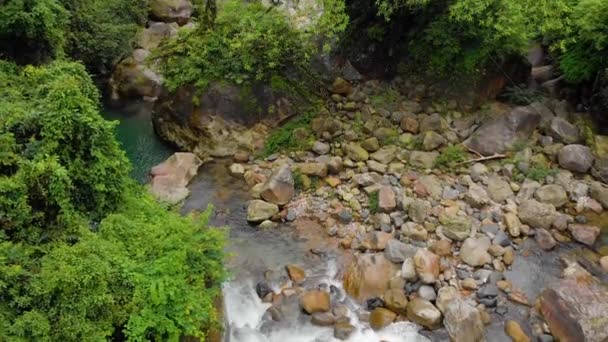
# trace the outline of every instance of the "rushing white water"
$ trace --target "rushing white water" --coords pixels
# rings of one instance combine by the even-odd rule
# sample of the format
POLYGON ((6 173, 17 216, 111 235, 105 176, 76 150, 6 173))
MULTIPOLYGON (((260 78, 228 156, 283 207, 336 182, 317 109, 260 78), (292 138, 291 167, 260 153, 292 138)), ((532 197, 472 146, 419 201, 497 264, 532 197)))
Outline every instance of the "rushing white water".
MULTIPOLYGON (((264 323, 271 318, 264 314, 272 306, 261 301, 255 291, 255 285, 252 279, 238 281, 234 280, 225 284, 224 288, 225 306, 225 314, 227 329, 225 340, 231 342, 326 342, 341 341, 333 337, 333 328, 312 325, 304 314, 300 314, 286 318, 286 322, 274 325, 269 329, 264 329, 264 323)), ((409 322, 397 322, 392 324, 380 331, 373 331, 368 324, 359 320, 355 312, 361 309, 355 302, 346 297, 343 293, 340 282, 335 279, 336 268, 334 262, 329 262, 321 281, 329 286, 334 286, 340 289, 341 296, 339 300, 351 309, 349 315, 351 324, 357 328, 348 341, 359 342, 428 342, 428 339, 418 334, 419 326, 409 322)))

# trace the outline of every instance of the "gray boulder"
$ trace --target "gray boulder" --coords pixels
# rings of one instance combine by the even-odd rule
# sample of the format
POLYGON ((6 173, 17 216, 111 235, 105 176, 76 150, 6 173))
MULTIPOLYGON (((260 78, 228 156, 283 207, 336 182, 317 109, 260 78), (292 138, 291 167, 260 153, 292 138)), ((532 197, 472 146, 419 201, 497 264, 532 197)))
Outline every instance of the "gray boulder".
POLYGON ((567 144, 573 144, 579 142, 581 137, 580 138, 579 130, 572 124, 566 120, 558 117, 554 117, 551 121, 547 129, 547 133, 558 141, 567 144))
POLYGON ((558 157, 559 165, 563 168, 570 171, 581 173, 586 173, 591 167, 593 165, 594 159, 591 149, 588 147, 583 145, 572 144, 563 147, 559 152, 558 157))
POLYGON ((517 107, 505 114, 487 122, 474 132, 472 136, 465 141, 465 145, 485 156, 492 155, 496 153, 503 153, 510 149, 516 142, 528 140, 541 121, 541 116, 533 107, 517 107))

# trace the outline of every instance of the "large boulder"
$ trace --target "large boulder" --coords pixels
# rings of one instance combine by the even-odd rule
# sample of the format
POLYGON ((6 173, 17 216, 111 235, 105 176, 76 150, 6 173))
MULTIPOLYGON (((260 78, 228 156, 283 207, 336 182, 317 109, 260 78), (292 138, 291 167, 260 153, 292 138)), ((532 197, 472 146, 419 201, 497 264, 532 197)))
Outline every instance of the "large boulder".
POLYGON ((547 130, 547 133, 554 138, 559 142, 566 144, 573 144, 579 142, 581 138, 578 128, 566 120, 558 117, 554 117, 551 121, 547 130))
POLYGON ((150 53, 148 50, 140 49, 136 49, 133 54, 120 62, 116 67, 108 83, 111 93, 111 99, 117 101, 123 99, 137 99, 146 98, 155 99, 160 95, 162 88, 162 79, 157 73, 146 65, 145 61, 150 53))
POLYGON ((512 148, 516 142, 528 140, 541 121, 541 115, 530 106, 526 107, 517 107, 509 112, 491 120, 482 125, 479 129, 475 131, 471 137, 465 141, 465 145, 485 156, 492 155, 498 153, 503 153, 512 148))
POLYGON ((270 87, 262 84, 256 84, 246 88, 226 83, 213 82, 203 92, 190 86, 179 87, 175 92, 162 91, 154 106, 152 118, 155 130, 160 137, 183 150, 191 151, 203 159, 232 156, 239 151, 253 152, 263 146, 266 128, 258 123, 267 123, 270 127, 293 114, 293 104, 287 97, 277 92, 272 92, 270 87))
POLYGON ((271 218, 279 212, 279 208, 276 204, 270 203, 260 200, 253 200, 249 202, 247 210, 247 221, 253 223, 258 223, 267 220, 271 218))
POLYGON ((549 184, 540 187, 534 194, 535 199, 543 203, 551 204, 558 208, 563 206, 568 202, 568 198, 567 194, 565 190, 562 186, 555 184, 549 184))
POLYGON ((477 342, 484 341, 485 333, 485 328, 482 320, 480 311, 476 307, 461 299, 455 299, 449 304, 444 312, 444 318, 443 322, 451 341, 466 342, 477 342))
POLYGON ((291 168, 288 164, 284 164, 277 168, 263 186, 260 194, 261 198, 271 203, 279 205, 284 205, 288 203, 294 195, 295 193, 294 181, 291 168))
POLYGON ((159 200, 173 204, 179 203, 187 197, 189 193, 187 186, 191 180, 197 173, 197 171, 202 162, 197 156, 191 153, 175 153, 164 162, 152 168, 151 173, 152 178, 150 184, 150 189, 153 195, 159 200))
POLYGON ((176 22, 180 25, 185 25, 189 20, 193 11, 193 4, 188 0, 150 0, 150 14, 152 18, 164 22, 176 22))
POLYGON ((419 298, 414 298, 408 303, 407 308, 407 318, 411 321, 420 325, 428 329, 434 329, 438 328, 441 324, 442 315, 440 311, 430 302, 426 300, 419 298))
POLYGON ((540 296, 540 310, 551 331, 552 335, 559 341, 584 341, 603 342, 608 338, 608 291, 606 287, 593 280, 583 281, 573 276, 561 280, 554 284, 552 288, 545 289, 540 296))
POLYGON ((399 267, 386 258, 384 254, 380 253, 378 254, 362 254, 356 255, 344 274, 344 288, 349 295, 357 300, 362 302, 370 298, 376 297, 380 297, 389 289, 390 281, 398 270, 399 267))
POLYGON ((549 229, 557 217, 557 213, 554 205, 541 203, 535 200, 525 200, 518 206, 518 215, 520 220, 533 228, 540 228, 549 229))
POLYGON ((143 49, 150 51, 158 47, 163 41, 177 36, 179 26, 175 23, 151 22, 147 28, 143 30, 139 38, 138 45, 143 49))
POLYGON ((593 165, 594 159, 591 149, 588 146, 572 144, 563 147, 559 152, 558 157, 559 165, 563 168, 570 171, 581 173, 586 173, 591 167, 593 165))

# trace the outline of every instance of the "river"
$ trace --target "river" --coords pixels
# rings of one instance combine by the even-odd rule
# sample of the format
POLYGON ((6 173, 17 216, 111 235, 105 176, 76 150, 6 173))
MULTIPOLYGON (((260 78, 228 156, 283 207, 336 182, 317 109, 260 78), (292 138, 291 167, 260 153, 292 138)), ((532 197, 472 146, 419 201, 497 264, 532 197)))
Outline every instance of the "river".
MULTIPOLYGON (((303 232, 288 224, 282 224, 271 230, 261 230, 249 225, 246 220, 246 204, 250 197, 245 182, 230 176, 228 170, 229 160, 217 160, 203 165, 189 186, 190 194, 181 208, 183 213, 205 210, 209 204, 214 206, 211 224, 217 227, 230 226, 227 266, 231 274, 230 280, 224 284, 224 304, 225 342, 312 342, 339 341, 333 337, 333 329, 311 325, 309 316, 302 314, 297 301, 289 301, 280 322, 273 320, 267 312, 270 305, 261 301, 255 291, 256 284, 269 272, 276 274, 277 288, 283 280, 280 275, 287 264, 301 265, 307 271, 307 286, 332 288, 332 301, 341 303, 349 307, 351 322, 357 329, 348 341, 360 342, 424 342, 430 340, 417 333, 419 327, 407 322, 396 323, 380 332, 374 332, 367 323, 360 322, 357 313, 364 309, 345 295, 338 274, 338 254, 329 246, 324 246, 318 237, 322 232, 303 232)), ((115 134, 133 165, 132 176, 142 183, 146 182, 149 169, 169 157, 175 151, 155 135, 151 122, 149 107, 139 104, 133 104, 129 108, 115 109, 104 108, 102 114, 106 119, 119 121, 115 134)))

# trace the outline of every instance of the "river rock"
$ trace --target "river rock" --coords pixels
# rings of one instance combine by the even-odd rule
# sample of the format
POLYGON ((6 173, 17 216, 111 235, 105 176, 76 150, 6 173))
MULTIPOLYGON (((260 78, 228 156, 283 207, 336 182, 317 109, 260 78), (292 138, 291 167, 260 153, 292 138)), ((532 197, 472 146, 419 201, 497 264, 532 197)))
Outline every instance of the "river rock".
POLYGON ((341 77, 337 77, 334 81, 332 85, 332 91, 334 94, 347 95, 351 94, 353 92, 353 88, 351 84, 347 81, 341 77))
POLYGON ((450 303, 444 313, 444 318, 443 323, 447 331, 451 341, 466 342, 477 342, 484 341, 485 335, 485 328, 482 320, 480 311, 475 307, 469 303, 461 299, 456 299, 450 303))
POLYGON ((407 318, 411 321, 420 325, 428 329, 434 329, 438 328, 441 324, 442 315, 440 311, 430 302, 426 300, 419 298, 414 298, 408 303, 407 308, 407 318))
POLYGON ((590 148, 586 146, 574 144, 565 146, 559 151, 558 157, 559 165, 563 168, 572 172, 585 173, 590 169, 593 164, 594 160, 592 153, 590 148))
POLYGON ((410 203, 408 209, 408 215, 414 222, 419 223, 424 223, 432 207, 430 202, 420 199, 416 199, 410 203))
POLYGON ((414 115, 406 115, 402 117, 400 124, 401 129, 405 132, 411 133, 413 134, 417 134, 419 130, 419 123, 418 121, 414 115))
POLYGON ((595 242, 600 233, 600 228, 595 226, 582 224, 572 224, 568 227, 574 239, 581 243, 585 244, 591 247, 595 242))
POLYGON ((485 236, 477 238, 470 238, 466 239, 461 247, 460 253, 460 257, 462 261, 471 266, 482 266, 491 262, 493 258, 489 255, 488 250, 491 246, 491 242, 489 238, 485 236))
POLYGON ((489 195, 492 200, 498 203, 503 203, 508 199, 514 196, 514 194, 509 183, 497 177, 490 177, 488 180, 488 186, 487 190, 489 195))
POLYGON ((606 209, 608 209, 608 188, 602 185, 601 183, 597 182, 592 182, 589 193, 591 197, 597 201, 606 209))
POLYGON ((556 241, 548 230, 541 228, 536 230, 535 238, 541 249, 546 250, 550 250, 554 248, 556 244, 556 241))
POLYGON ((564 205, 568 202, 568 197, 566 192, 562 186, 554 184, 549 184, 540 187, 535 193, 534 198, 542 203, 547 203, 552 205, 558 208, 564 205))
POLYGON ((294 182, 291 168, 288 164, 284 164, 275 170, 271 176, 266 182, 260 195, 263 200, 279 205, 284 205, 288 203, 295 194, 294 182))
POLYGON ((313 314, 312 313, 311 322, 312 324, 318 326, 332 326, 334 325, 336 321, 336 317, 331 313, 327 312, 318 312, 313 314))
POLYGON ((385 254, 388 259, 394 263, 401 263, 407 258, 413 258, 418 248, 414 246, 407 244, 395 239, 392 239, 387 242, 385 250, 385 254))
POLYGON ((430 131, 441 132, 448 126, 444 119, 442 119, 440 115, 436 113, 430 115, 423 118, 420 123, 420 132, 424 133, 425 132, 430 131))
POLYGON ((416 253, 414 257, 414 261, 416 272, 421 281, 426 284, 432 284, 436 282, 438 278, 440 270, 440 258, 435 254, 425 249, 419 249, 416 253))
POLYGON ((306 278, 306 274, 304 270, 300 267, 296 265, 291 264, 285 266, 286 271, 291 280, 295 283, 300 283, 306 278))
POLYGON ((355 256, 344 274, 344 289, 349 295, 359 301, 364 301, 370 298, 376 297, 380 297, 389 289, 390 281, 397 272, 398 267, 385 257, 384 253, 376 254, 359 254, 355 256))
POLYGON ((312 147, 312 151, 318 154, 319 155, 324 155, 329 153, 330 151, 330 145, 321 141, 315 141, 312 147))
POLYGON ((436 160, 440 153, 433 151, 434 152, 412 151, 409 158, 409 164, 414 167, 424 169, 428 169, 433 167, 436 160))
POLYGON ((534 200, 525 200, 518 206, 518 216, 521 221, 522 222, 534 228, 540 228, 549 229, 557 216, 557 213, 554 206, 550 204, 544 204, 534 200))
POLYGON ((327 176, 328 172, 328 169, 326 164, 318 162, 306 162, 304 163, 299 163, 295 164, 295 169, 302 174, 310 176, 314 176, 322 178, 327 176))
POLYGON ((419 196, 424 197, 429 196, 436 200, 441 200, 443 192, 443 188, 438 178, 434 175, 424 175, 416 180, 414 183, 414 190, 419 196))
POLYGON ((395 320, 397 315, 393 312, 387 309, 383 308, 376 308, 371 312, 370 316, 369 321, 371 328, 375 330, 379 330, 391 324, 395 320))
POLYGON ((371 153, 371 158, 383 164, 388 164, 395 159, 396 154, 397 150, 397 147, 393 145, 387 145, 372 154, 371 153))
POLYGON ((317 290, 305 292, 300 299, 300 305, 305 312, 311 315, 315 313, 322 312, 328 312, 330 309, 330 295, 328 292, 317 290))
POLYGON ((394 289, 390 289, 384 294, 383 298, 386 308, 398 314, 402 315, 406 315, 406 309, 408 301, 403 288, 396 288, 394 289))
POLYGON ((520 236, 521 232, 521 227, 522 225, 520 219, 515 214, 511 213, 505 213, 503 217, 503 220, 508 231, 510 235, 510 236, 515 238, 520 236))
POLYGON ((473 182, 469 187, 468 191, 465 195, 464 200, 470 205, 474 208, 478 208, 478 209, 483 207, 491 202, 490 198, 484 187, 481 186, 473 182))
POLYGON ((445 286, 440 288, 437 294, 436 304, 438 309, 443 313, 445 313, 449 305, 454 301, 461 298, 460 294, 457 288, 453 286, 445 286))
POLYGON ((559 142, 566 144, 572 144, 577 143, 580 139, 580 135, 578 129, 572 124, 566 120, 558 117, 554 117, 551 121, 549 126, 547 130, 548 135, 552 136, 554 138, 559 142))
POLYGON ((150 183, 150 190, 154 197, 161 201, 171 204, 179 203, 187 197, 189 193, 187 186, 191 180, 197 173, 198 169, 202 162, 197 156, 191 153, 183 153, 175 153, 162 163, 152 168, 151 173, 152 179, 150 183))
POLYGON ((338 322, 334 327, 334 337, 337 339, 341 340, 345 340, 349 339, 352 334, 356 331, 355 327, 349 323, 345 322, 338 322))
POLYGON ((380 188, 379 195, 378 208, 383 212, 389 213, 395 210, 396 206, 396 196, 394 191, 392 187, 388 186, 384 186, 380 188))
POLYGON ((445 209, 440 213, 439 218, 440 223, 444 226, 442 231, 445 236, 451 239, 459 241, 463 241, 468 238, 471 232, 472 223, 472 219, 467 216, 462 216, 458 214, 460 208, 456 207, 450 207, 445 209))
POLYGON ((191 2, 187 0, 150 0, 150 15, 155 19, 165 22, 176 22, 181 25, 185 25, 189 20, 192 14, 193 6, 191 2))
POLYGON ((470 136, 463 144, 483 155, 488 156, 498 153, 503 153, 512 148, 517 141, 527 141, 533 132, 540 123, 542 117, 532 107, 516 107, 509 112, 491 120, 485 123, 470 136))
POLYGON ((424 133, 423 142, 423 146, 424 150, 429 151, 434 150, 446 144, 448 142, 447 141, 444 137, 437 133, 433 131, 428 131, 424 133))
POLYGON ((369 153, 357 143, 349 143, 344 146, 344 151, 348 157, 354 161, 367 161, 369 158, 369 153))
POLYGON ((401 272, 402 277, 407 281, 415 281, 417 278, 415 262, 413 257, 409 257, 404 260, 404 261, 402 265, 401 272))
POLYGON ((371 137, 367 139, 366 139, 361 143, 361 147, 363 148, 367 151, 372 153, 377 151, 380 149, 380 145, 378 139, 375 137, 371 137))
POLYGON ((249 202, 247 210, 247 221, 253 223, 258 223, 262 222, 271 218, 279 212, 279 207, 275 204, 266 202, 262 200, 253 200, 249 202))
POLYGON ((530 342, 530 338, 528 337, 521 327, 517 322, 512 320, 509 320, 505 322, 505 333, 511 338, 513 342, 530 342))

